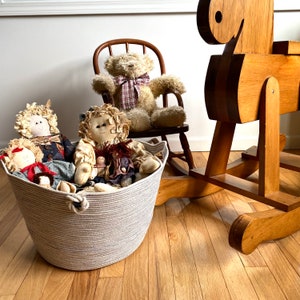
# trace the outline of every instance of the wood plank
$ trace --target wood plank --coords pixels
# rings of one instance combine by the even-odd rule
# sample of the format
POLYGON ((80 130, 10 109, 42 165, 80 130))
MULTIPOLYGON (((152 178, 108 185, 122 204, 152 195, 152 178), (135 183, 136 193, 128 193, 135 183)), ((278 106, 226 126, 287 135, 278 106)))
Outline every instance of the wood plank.
POLYGON ((121 277, 124 275, 125 261, 124 259, 120 261, 108 266, 101 268, 100 277, 100 278, 115 277, 121 277))
MULTIPOLYGON (((100 300, 120 300, 122 299, 122 295, 123 279, 122 277, 109 277, 105 278, 101 278, 98 282, 95 294, 93 298, 91 299, 100 300)), ((138 286, 136 286, 136 289, 138 289, 138 286)))
POLYGON ((2 244, 0 247, 0 255, 1 259, 0 270, 0 274, 3 274, 7 268, 11 268, 10 264, 11 264, 15 256, 23 245, 25 241, 28 237, 29 236, 27 228, 23 219, 22 219, 14 226, 16 227, 12 230, 10 234, 2 244))
POLYGON ((30 269, 21 285, 16 294, 14 300, 35 299, 40 299, 43 293, 44 288, 49 278, 49 277, 53 270, 53 267, 46 263, 43 258, 39 255, 37 255, 34 260, 30 269))
POLYGON ((228 244, 227 228, 224 224, 216 206, 214 205, 215 194, 214 194, 201 199, 201 212, 204 218, 204 221, 210 236, 211 241, 227 286, 229 292, 232 299, 244 299, 246 294, 248 299, 256 299, 257 297, 254 289, 242 264, 238 253, 236 250, 227 248, 228 244))
POLYGON ((8 268, 1 274, 0 281, 0 295, 7 295, 16 294, 17 290, 18 290, 27 274, 28 270, 30 269, 31 265, 34 260, 36 255, 36 251, 34 250, 33 243, 30 237, 28 236, 17 253, 16 253, 8 268))
MULTIPOLYGON (((75 274, 75 272, 73 272, 57 268, 53 268, 53 269, 45 285, 42 296, 38 299, 44 300, 59 299, 68 299, 68 298, 73 281, 75 274)), ((80 289, 80 285, 78 288, 80 289)))
POLYGON ((203 299, 200 284, 191 246, 189 238, 184 220, 181 216, 168 216, 167 219, 167 224, 170 244, 172 264, 173 270, 173 278, 174 282, 176 299, 203 299))
POLYGON ((254 287, 258 297, 258 299, 268 299, 285 300, 286 298, 274 276, 268 267, 246 267, 246 271, 254 287))
MULTIPOLYGON (((7 182, 6 181, 6 185, 2 185, 4 186, 0 189, 1 198, 0 205, 0 221, 6 216, 8 211, 9 211, 16 205, 16 201, 11 189, 7 182)), ((0 175, 0 177, 2 181, 2 177, 0 175)))
POLYGON ((14 229, 15 224, 19 222, 20 221, 22 217, 19 209, 16 203, 14 206, 8 211, 6 211, 6 214, 0 222, 0 245, 2 244, 9 235, 12 230, 14 229))
POLYGON ((68 297, 69 300, 78 299, 93 299, 95 294, 98 281, 100 273, 100 269, 89 271, 76 272, 73 281, 68 297))
POLYGON ((295 270, 298 274, 300 277, 300 267, 299 269, 300 261, 300 254, 298 250, 299 248, 299 244, 293 235, 292 235, 276 241, 277 244, 280 248, 289 262, 289 263, 295 270))
POLYGON ((126 259, 124 274, 123 279, 123 285, 127 287, 122 290, 122 299, 148 299, 149 295, 149 258, 148 254, 149 248, 149 242, 148 235, 147 233, 144 240, 137 250, 128 257, 126 259), (137 290, 136 286, 140 287, 137 290))
POLYGON ((149 299, 159 299, 164 300, 175 299, 174 281, 172 280, 173 276, 172 261, 171 262, 170 249, 169 238, 167 229, 166 212, 165 206, 155 207, 154 213, 153 220, 150 226, 149 231, 149 295, 149 299))
POLYGON ((201 207, 203 207, 201 200, 194 201, 189 204, 184 211, 184 217, 190 241, 193 250, 193 254, 203 298, 204 299, 219 299, 222 294, 222 300, 231 299, 223 274, 211 240, 210 234, 205 224, 201 211, 201 207))
POLYGON ((278 247, 275 243, 268 243, 259 245, 259 250, 265 258, 266 263, 279 285, 282 289, 284 294, 287 299, 299 299, 300 295, 300 283, 299 276, 296 272, 294 268, 289 264, 286 258, 278 247))

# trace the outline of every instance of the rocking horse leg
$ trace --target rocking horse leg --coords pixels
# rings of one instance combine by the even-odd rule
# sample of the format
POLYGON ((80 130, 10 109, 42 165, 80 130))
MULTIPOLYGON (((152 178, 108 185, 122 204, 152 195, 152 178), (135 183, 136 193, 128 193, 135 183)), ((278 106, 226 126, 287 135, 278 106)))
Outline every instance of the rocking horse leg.
MULTIPOLYGON (((279 88, 277 80, 271 77, 266 82, 260 108, 260 130, 259 153, 259 189, 258 193, 262 196, 269 195, 279 190, 279 168, 280 164, 279 127, 279 88)), ((281 238, 293 233, 300 229, 300 225, 299 221, 300 215, 300 209, 299 207, 288 212, 284 212, 279 210, 273 209, 266 211, 249 213, 239 216, 234 222, 231 227, 229 235, 229 242, 231 246, 245 254, 250 254, 262 242, 269 240, 281 238)))
MULTIPOLYGON (((221 188, 208 182, 192 176, 176 176, 163 178, 162 177, 156 201, 156 205, 162 205, 169 199, 173 197, 186 197, 191 198, 202 197, 220 190, 221 188)), ((217 122, 211 149, 206 170, 208 175, 212 173, 216 174, 225 173, 226 171, 231 146, 235 128, 235 124, 233 123, 217 122)), ((235 164, 234 168, 238 168, 235 164)), ((191 174, 194 173, 190 171, 191 174)))
POLYGON ((264 86, 260 104, 260 134, 258 150, 259 152, 259 193, 262 197, 279 190, 280 164, 280 137, 279 133, 280 129, 280 103, 279 86, 278 82, 274 77, 270 77, 266 81, 264 86))
POLYGON ((205 175, 208 176, 222 174, 226 172, 227 166, 232 144, 236 123, 230 123, 217 121, 216 125, 214 135, 206 168, 205 175))

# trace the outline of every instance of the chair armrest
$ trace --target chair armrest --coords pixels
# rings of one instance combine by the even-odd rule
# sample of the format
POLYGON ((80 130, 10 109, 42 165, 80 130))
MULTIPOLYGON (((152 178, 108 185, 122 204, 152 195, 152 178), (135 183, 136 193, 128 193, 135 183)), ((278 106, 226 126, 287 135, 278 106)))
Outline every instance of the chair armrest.
POLYGON ((169 94, 173 94, 176 98, 177 100, 178 106, 182 106, 180 107, 184 108, 183 100, 181 94, 175 91, 166 91, 168 92, 162 95, 163 97, 163 107, 168 107, 168 96, 169 94))

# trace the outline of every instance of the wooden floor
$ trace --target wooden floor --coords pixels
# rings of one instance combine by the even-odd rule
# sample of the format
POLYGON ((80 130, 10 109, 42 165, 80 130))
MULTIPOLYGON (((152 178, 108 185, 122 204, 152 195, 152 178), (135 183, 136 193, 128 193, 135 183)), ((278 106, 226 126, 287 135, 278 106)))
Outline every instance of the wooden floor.
MULTIPOLYGON (((17 299, 27 300, 44 299, 79 299, 103 299, 107 300, 127 299, 131 300, 140 299, 192 300, 205 299, 211 300, 218 299, 265 299, 270 300, 291 299, 300 299, 300 231, 284 239, 263 243, 251 254, 246 256, 228 246, 228 233, 230 225, 239 214, 268 208, 266 206, 226 190, 195 200, 177 198, 171 199, 164 205, 155 208, 153 220, 143 243, 135 252, 126 259, 115 264, 98 270, 83 272, 72 272, 53 267, 46 262, 37 254, 4 173, 0 172, 0 300, 17 299)), ((288 190, 292 189, 300 193, 300 176, 293 171, 282 171, 282 189, 288 190)), ((206 159, 207 153, 194 153, 197 165, 201 166, 206 159)), ((232 153, 232 159, 238 154, 232 153)))

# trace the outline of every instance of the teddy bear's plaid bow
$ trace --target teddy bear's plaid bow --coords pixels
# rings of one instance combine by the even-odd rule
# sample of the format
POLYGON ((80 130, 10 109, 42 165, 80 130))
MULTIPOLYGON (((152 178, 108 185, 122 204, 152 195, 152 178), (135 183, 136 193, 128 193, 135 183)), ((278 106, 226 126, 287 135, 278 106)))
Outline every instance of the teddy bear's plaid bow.
POLYGON ((121 99, 120 108, 127 110, 136 107, 136 105, 140 91, 140 85, 144 85, 148 84, 150 80, 149 75, 146 73, 139 77, 132 79, 126 77, 121 75, 114 78, 115 83, 120 86, 121 86, 122 91, 121 92, 121 99))

